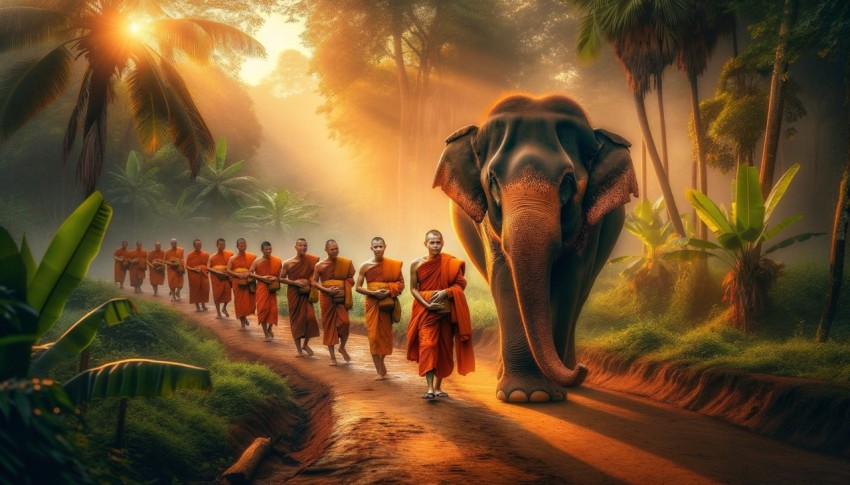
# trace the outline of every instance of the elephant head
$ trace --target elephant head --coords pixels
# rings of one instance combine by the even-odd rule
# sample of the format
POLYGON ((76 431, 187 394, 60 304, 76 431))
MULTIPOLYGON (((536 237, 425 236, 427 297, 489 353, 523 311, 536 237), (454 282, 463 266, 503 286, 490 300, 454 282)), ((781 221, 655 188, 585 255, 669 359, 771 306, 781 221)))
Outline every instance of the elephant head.
MULTIPOLYGON (((624 205, 638 190, 626 140, 610 132, 592 129, 583 109, 571 99, 561 96, 538 98, 516 95, 504 99, 494 106, 481 126, 467 126, 449 136, 436 172, 434 187, 439 186, 468 217, 478 225, 487 262, 475 264, 494 272, 493 266, 501 264, 510 271, 515 299, 528 347, 539 370, 549 380, 562 386, 578 385, 587 371, 580 365, 568 368, 553 339, 553 326, 568 324, 555 321, 553 278, 563 278, 552 272, 559 260, 582 255, 607 216, 624 205)), ((493 290, 494 297, 509 300, 511 295, 493 290)), ((613 237, 615 242, 623 223, 621 217, 613 237)), ((485 274, 492 287, 494 282, 485 274)))

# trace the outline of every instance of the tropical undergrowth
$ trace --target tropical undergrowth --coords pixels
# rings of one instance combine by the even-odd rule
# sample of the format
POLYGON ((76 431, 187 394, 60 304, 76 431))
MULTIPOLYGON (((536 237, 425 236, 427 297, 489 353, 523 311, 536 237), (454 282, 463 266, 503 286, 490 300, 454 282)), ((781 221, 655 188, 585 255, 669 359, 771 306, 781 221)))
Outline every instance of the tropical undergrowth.
MULTIPOLYGON (((685 301, 696 297, 688 285, 676 285, 666 307, 648 312, 628 286, 618 281, 611 270, 603 271, 577 323, 577 344, 579 348, 601 350, 612 353, 628 361, 639 357, 656 361, 683 363, 698 368, 718 367, 749 372, 820 379, 850 384, 850 312, 839 312, 835 327, 836 331, 829 342, 820 345, 814 341, 826 289, 827 269, 821 262, 797 261, 786 268, 786 276, 778 280, 768 294, 762 323, 756 333, 745 333, 730 326, 731 311, 720 302, 719 291, 715 289, 707 298, 708 309, 700 314, 687 316, 685 301)), ((840 308, 850 308, 849 280, 843 287, 840 308)), ((717 280, 717 269, 712 269, 712 279, 717 280)))
MULTIPOLYGON (((177 311, 160 305, 143 301, 135 301, 141 311, 120 325, 101 329, 91 348, 91 367, 119 358, 140 357, 181 362, 210 369, 214 388, 210 393, 179 392, 168 398, 139 398, 128 401, 122 452, 111 450, 114 442, 118 412, 118 400, 98 400, 91 403, 85 413, 86 432, 83 447, 87 455, 96 462, 108 457, 112 472, 131 481, 186 481, 211 480, 236 457, 238 452, 229 439, 229 427, 254 410, 269 403, 287 407, 293 406, 287 382, 264 365, 228 362, 223 348, 215 337, 188 324, 177 311)), ((82 282, 71 296, 62 318, 44 339, 53 339, 96 303, 120 294, 111 284, 87 280, 82 282)), ((77 373, 77 361, 55 368, 54 378, 62 380, 77 373)))

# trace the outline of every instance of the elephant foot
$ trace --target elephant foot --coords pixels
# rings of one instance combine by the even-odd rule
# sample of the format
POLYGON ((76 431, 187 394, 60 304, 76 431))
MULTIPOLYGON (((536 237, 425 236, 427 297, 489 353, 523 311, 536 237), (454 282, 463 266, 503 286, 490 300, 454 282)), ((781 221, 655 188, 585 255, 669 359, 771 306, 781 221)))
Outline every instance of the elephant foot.
POLYGON ((537 375, 503 374, 499 380, 497 387, 497 398, 502 401, 515 403, 536 402, 562 401, 566 400, 567 393, 566 389, 552 382, 541 375, 537 375))

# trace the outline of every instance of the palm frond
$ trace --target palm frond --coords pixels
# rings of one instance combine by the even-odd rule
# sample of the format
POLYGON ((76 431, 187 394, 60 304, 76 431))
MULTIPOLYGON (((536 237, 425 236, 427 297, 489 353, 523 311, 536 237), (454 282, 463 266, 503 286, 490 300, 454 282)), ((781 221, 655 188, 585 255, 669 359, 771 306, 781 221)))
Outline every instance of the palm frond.
POLYGON ((69 29, 69 17, 65 12, 49 9, 30 6, 12 6, 0 8, 0 54, 12 50, 42 44, 49 41, 67 36, 69 29))
POLYGON ((111 91, 111 78, 103 79, 95 74, 92 78, 90 89, 88 107, 84 127, 82 148, 77 165, 77 180, 83 186, 87 193, 92 193, 95 189, 101 174, 103 165, 106 136, 107 120, 107 108, 111 91))
POLYGON ((165 60, 161 60, 160 67, 163 77, 171 88, 166 94, 169 99, 170 115, 170 131, 176 147, 188 159, 191 178, 196 176, 202 163, 211 161, 215 155, 215 142, 205 122, 201 116, 183 80, 173 65, 165 60))
POLYGON ((127 78, 128 93, 130 101, 130 107, 135 122, 138 139, 143 147, 151 153, 168 138, 169 118, 169 104, 165 94, 168 89, 166 82, 161 78, 159 69, 152 55, 147 47, 142 46, 134 60, 135 68, 131 70, 127 78))
POLYGON ((5 72, 0 81, 0 140, 6 139, 45 107, 53 102, 65 91, 71 80, 71 68, 73 60, 69 51, 63 47, 58 47, 37 61, 20 62, 5 72))
POLYGON ((188 22, 183 19, 176 19, 169 18, 157 20, 151 23, 150 30, 161 52, 166 58, 171 59, 175 51, 184 53, 191 59, 200 62, 207 62, 214 49, 212 41, 204 30, 194 22, 188 22))
POLYGON ((89 88, 91 80, 92 71, 89 67, 85 72, 81 83, 79 93, 68 123, 63 140, 62 155, 62 162, 63 166, 67 163, 67 159, 75 142, 78 128, 83 121, 84 111, 87 105, 89 96, 89 88))
POLYGON ((191 22, 203 29, 212 41, 213 47, 218 48, 223 48, 237 53, 255 57, 266 57, 266 52, 265 47, 255 39, 237 28, 227 24, 211 20, 194 18, 178 19, 187 22, 191 22))

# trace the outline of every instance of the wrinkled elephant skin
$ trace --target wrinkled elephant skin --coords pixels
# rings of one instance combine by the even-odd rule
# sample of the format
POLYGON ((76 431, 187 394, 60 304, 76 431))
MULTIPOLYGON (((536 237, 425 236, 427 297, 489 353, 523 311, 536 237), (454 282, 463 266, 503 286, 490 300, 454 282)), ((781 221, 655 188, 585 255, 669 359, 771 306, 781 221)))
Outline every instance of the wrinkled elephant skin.
POLYGON ((480 126, 466 126, 448 137, 433 181, 452 199, 452 217, 456 232, 469 257, 489 283, 500 321, 500 367, 497 398, 512 402, 534 402, 566 399, 566 387, 580 385, 588 370, 576 362, 574 333, 576 320, 598 274, 610 254, 622 228, 626 204, 638 190, 627 141, 612 132, 592 129, 582 107, 564 96, 534 98, 518 95, 500 100, 480 126))

